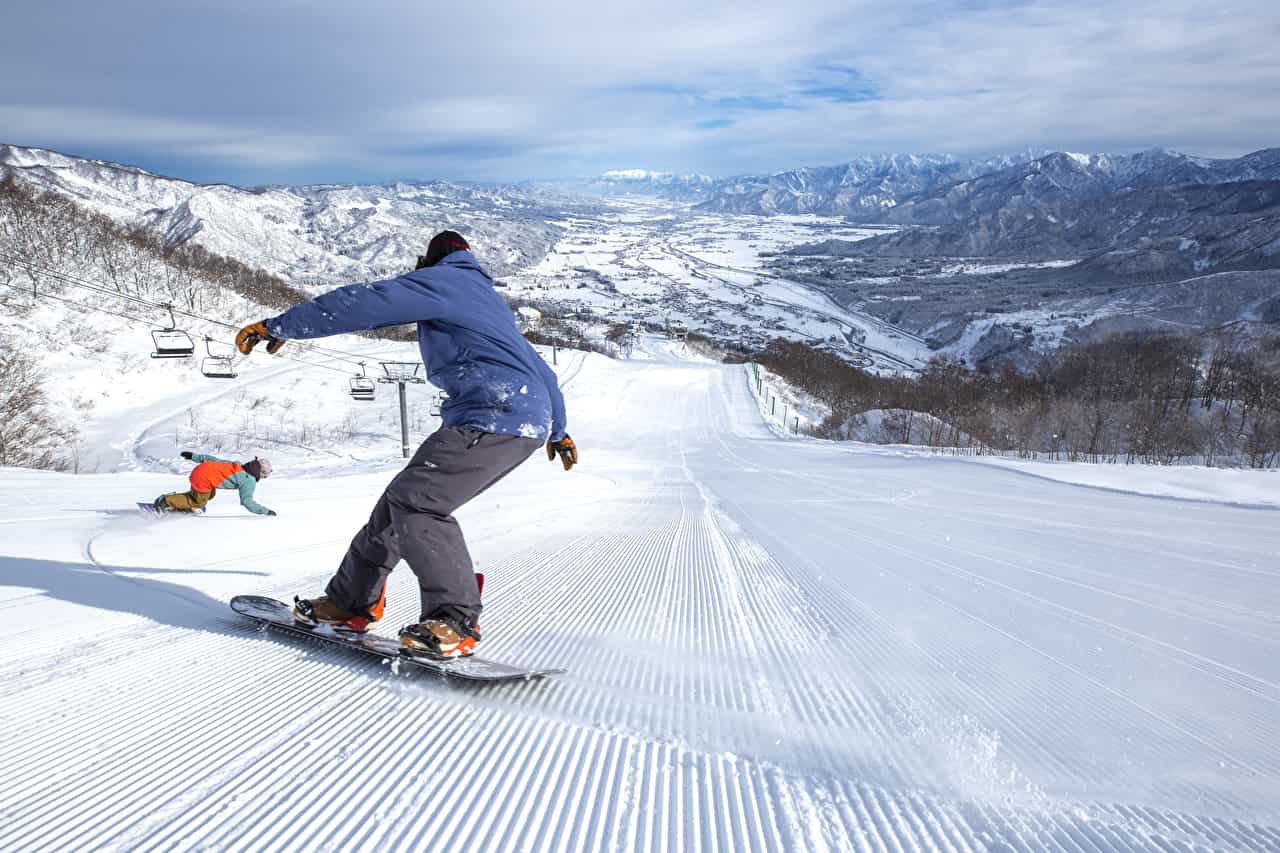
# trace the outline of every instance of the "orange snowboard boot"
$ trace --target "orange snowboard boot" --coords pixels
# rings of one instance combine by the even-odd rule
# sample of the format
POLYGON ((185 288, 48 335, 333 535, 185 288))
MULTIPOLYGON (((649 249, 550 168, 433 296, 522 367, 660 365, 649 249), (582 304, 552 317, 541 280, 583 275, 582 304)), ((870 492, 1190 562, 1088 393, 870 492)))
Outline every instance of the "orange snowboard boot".
POLYGON ((307 600, 296 598, 292 613, 295 621, 302 625, 312 628, 325 626, 341 632, 365 633, 381 614, 385 600, 381 599, 371 610, 376 610, 376 616, 372 613, 366 615, 347 611, 325 595, 318 598, 307 600))
POLYGON ((432 618, 402 628, 399 634, 402 646, 412 652, 440 658, 464 657, 472 654, 480 638, 479 623, 455 608, 449 607, 436 612, 432 618))

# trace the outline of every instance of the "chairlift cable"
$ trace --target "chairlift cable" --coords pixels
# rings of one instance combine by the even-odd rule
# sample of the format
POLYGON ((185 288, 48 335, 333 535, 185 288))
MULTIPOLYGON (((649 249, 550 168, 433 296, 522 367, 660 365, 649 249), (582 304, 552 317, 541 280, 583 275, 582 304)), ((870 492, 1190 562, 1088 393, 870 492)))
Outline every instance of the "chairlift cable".
MULTIPOLYGON (((237 326, 176 307, 169 303, 159 303, 122 291, 113 290, 55 270, 50 270, 20 259, 9 258, 0 252, 0 259, 9 259, 25 265, 31 270, 38 271, 58 281, 105 295, 168 312, 172 315, 177 315, 234 331, 239 330, 237 326)), ((300 340, 299 344, 312 351, 331 353, 337 357, 359 359, 360 355, 317 345, 300 340)))
MULTIPOLYGON (((45 267, 15 256, 0 251, 0 259, 23 265, 31 272, 37 272, 61 282, 93 291, 106 295, 175 314, 234 331, 238 331, 238 326, 178 308, 169 303, 159 303, 122 291, 114 290, 85 280, 73 275, 45 267)), ((359 359, 367 356, 317 345, 306 341, 298 341, 297 343, 312 351, 331 354, 358 363, 359 359)))
MULTIPOLYGON (((35 298, 46 298, 61 302, 82 310, 95 311, 147 326, 153 326, 152 320, 131 315, 57 296, 47 293, 40 293, 35 298)), ((314 368, 328 370, 340 373, 346 376, 350 375, 348 370, 287 355, 277 355, 273 358, 279 358, 314 368)), ((30 290, 25 286, 1 282, 0 285, 27 295, 30 290)))
MULTIPOLYGON (((36 298, 46 298, 65 303, 81 309, 95 311, 150 326, 154 321, 96 306, 83 304, 63 297, 59 297, 48 293, 35 294, 36 298)), ((7 283, 0 283, 1 285, 25 294, 30 294, 29 287, 7 283)))

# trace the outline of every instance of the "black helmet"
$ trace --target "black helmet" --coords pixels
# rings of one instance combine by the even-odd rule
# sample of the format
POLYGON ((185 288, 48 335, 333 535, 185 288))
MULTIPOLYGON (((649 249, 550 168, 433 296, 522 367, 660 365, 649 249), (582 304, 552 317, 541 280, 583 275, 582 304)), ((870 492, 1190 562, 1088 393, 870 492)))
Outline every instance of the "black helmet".
POLYGON ((449 254, 459 250, 469 250, 470 246, 464 238, 456 232, 451 230, 445 230, 433 237, 429 244, 427 254, 418 256, 416 269, 420 269, 433 266, 449 254))

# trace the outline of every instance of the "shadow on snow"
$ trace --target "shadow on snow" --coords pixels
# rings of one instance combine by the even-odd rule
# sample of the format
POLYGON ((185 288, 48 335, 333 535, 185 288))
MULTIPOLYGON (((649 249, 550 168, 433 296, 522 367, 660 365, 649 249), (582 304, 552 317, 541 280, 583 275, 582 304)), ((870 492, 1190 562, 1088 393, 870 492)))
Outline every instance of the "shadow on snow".
POLYGON ((111 566, 16 557, 0 557, 0 585, 35 589, 54 599, 88 607, 144 617, 156 623, 194 630, 226 633, 229 620, 222 618, 229 614, 227 602, 214 598, 195 588, 155 577, 163 575, 202 574, 228 574, 265 577, 266 572, 235 570, 192 570, 111 566))

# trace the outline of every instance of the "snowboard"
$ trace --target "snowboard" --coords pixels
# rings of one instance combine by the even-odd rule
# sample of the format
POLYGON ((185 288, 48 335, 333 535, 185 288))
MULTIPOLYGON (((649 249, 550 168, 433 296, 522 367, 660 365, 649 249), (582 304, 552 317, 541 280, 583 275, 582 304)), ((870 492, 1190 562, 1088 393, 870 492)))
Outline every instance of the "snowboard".
POLYGON ((325 627, 310 628, 299 624, 293 619, 291 606, 274 599, 257 596, 235 596, 230 603, 231 609, 270 628, 284 633, 312 638, 392 661, 393 666, 409 666, 460 681, 492 683, 533 680, 564 673, 564 669, 526 669, 474 656, 446 659, 440 659, 413 653, 403 648, 397 639, 370 633, 361 634, 338 632, 325 627))
POLYGON ((140 512, 148 517, 161 518, 171 515, 176 517, 205 514, 206 508, 202 507, 198 510, 189 513, 185 512, 169 513, 162 512, 153 503, 141 502, 137 502, 136 505, 140 512))

